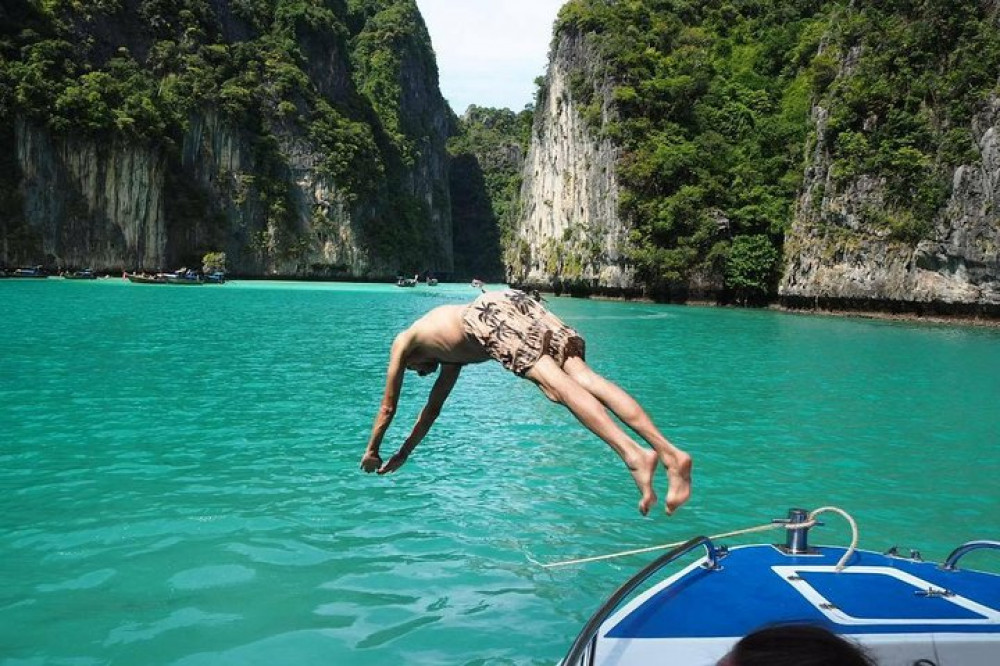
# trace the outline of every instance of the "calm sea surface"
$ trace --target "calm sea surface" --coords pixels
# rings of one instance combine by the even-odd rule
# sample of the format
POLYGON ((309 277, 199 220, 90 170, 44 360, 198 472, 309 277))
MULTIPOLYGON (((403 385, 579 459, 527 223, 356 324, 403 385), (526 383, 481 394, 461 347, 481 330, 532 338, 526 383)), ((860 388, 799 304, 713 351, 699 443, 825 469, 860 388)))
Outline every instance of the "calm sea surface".
MULTIPOLYGON (((0 282, 0 664, 308 664, 554 664, 604 597, 656 554, 548 571, 535 564, 664 543, 762 524, 794 507, 839 506, 858 519, 865 549, 918 548, 927 559, 941 559, 957 544, 973 538, 1000 538, 1000 331, 645 304, 551 299, 550 308, 585 334, 591 365, 637 396, 668 436, 695 456, 695 495, 675 517, 638 515, 633 483, 614 453, 534 388, 491 363, 466 369, 437 424, 406 465, 392 477, 367 476, 357 469, 382 389, 388 347, 396 331, 434 305, 467 301, 477 293, 464 284, 400 289, 390 285, 235 282, 222 286, 187 287, 53 280, 0 282)), ((432 381, 408 376, 399 413, 384 446, 389 453, 406 437, 432 381)), ((845 544, 850 532, 833 514, 812 536, 814 543, 845 544)), ((1000 556, 975 553, 962 562, 1000 571, 1000 556)))

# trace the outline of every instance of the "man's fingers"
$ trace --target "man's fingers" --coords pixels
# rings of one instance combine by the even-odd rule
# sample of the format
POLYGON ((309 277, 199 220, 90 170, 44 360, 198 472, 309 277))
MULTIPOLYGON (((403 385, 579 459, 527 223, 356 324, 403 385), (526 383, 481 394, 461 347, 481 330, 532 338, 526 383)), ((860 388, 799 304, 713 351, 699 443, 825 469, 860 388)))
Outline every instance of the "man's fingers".
POLYGON ((400 467, 405 460, 405 458, 400 459, 395 456, 393 456, 389 461, 378 470, 378 474, 382 475, 393 472, 400 467))

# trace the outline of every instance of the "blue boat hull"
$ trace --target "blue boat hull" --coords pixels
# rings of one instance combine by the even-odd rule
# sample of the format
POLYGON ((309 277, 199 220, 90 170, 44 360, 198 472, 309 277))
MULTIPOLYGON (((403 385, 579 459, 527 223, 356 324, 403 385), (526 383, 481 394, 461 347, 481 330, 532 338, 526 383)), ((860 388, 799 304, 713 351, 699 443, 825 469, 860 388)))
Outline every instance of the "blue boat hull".
POLYGON ((935 564, 857 550, 840 572, 835 569, 846 548, 821 547, 806 555, 792 555, 773 545, 755 545, 734 548, 721 558, 717 569, 704 568, 702 559, 636 597, 601 625, 588 662, 602 666, 643 664, 712 665, 722 658, 739 638, 763 626, 786 623, 819 625, 866 645, 881 666, 910 666, 922 658, 938 666, 991 666, 1000 663, 1000 581, 999 575, 965 570, 947 571, 935 564))

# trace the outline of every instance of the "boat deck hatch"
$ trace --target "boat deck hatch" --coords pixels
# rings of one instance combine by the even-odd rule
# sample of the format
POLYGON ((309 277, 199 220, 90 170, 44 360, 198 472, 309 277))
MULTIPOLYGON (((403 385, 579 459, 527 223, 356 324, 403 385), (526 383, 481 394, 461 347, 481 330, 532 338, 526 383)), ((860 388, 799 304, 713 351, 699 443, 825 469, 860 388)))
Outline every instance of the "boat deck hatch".
POLYGON ((841 624, 899 624, 914 623, 935 625, 995 623, 1000 622, 1000 612, 908 573, 890 567, 870 566, 848 567, 839 572, 829 566, 776 566, 771 568, 828 618, 841 624))

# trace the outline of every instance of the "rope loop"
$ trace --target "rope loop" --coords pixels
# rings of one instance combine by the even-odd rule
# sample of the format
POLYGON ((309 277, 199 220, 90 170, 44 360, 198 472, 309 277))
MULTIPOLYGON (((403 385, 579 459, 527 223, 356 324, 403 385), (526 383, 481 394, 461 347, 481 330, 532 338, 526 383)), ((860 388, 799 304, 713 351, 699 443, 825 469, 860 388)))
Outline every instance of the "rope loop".
MULTIPOLYGON (((822 513, 833 512, 840 514, 848 521, 852 529, 852 543, 835 567, 838 572, 844 568, 848 559, 854 554, 858 541, 858 529, 855 521, 848 513, 836 507, 829 506, 817 509, 811 512, 806 521, 799 523, 770 523, 710 536, 709 539, 714 540, 782 528, 789 530, 811 528, 817 524, 816 517, 822 513)), ((577 564, 581 564, 668 549, 683 545, 685 541, 664 544, 608 554, 544 564, 529 560, 544 568, 555 568, 577 564)))
POLYGON ((859 539, 859 531, 855 520, 845 511, 837 507, 828 506, 816 509, 809 514, 808 520, 815 523, 815 517, 821 514, 830 512, 836 513, 846 519, 850 526, 852 531, 852 538, 850 546, 835 566, 835 571, 839 572, 843 570, 847 562, 854 553, 856 549, 859 539))
POLYGON ((779 525, 784 527, 788 530, 795 530, 807 528, 811 528, 817 525, 819 523, 814 519, 810 519, 799 523, 779 523, 779 525))

